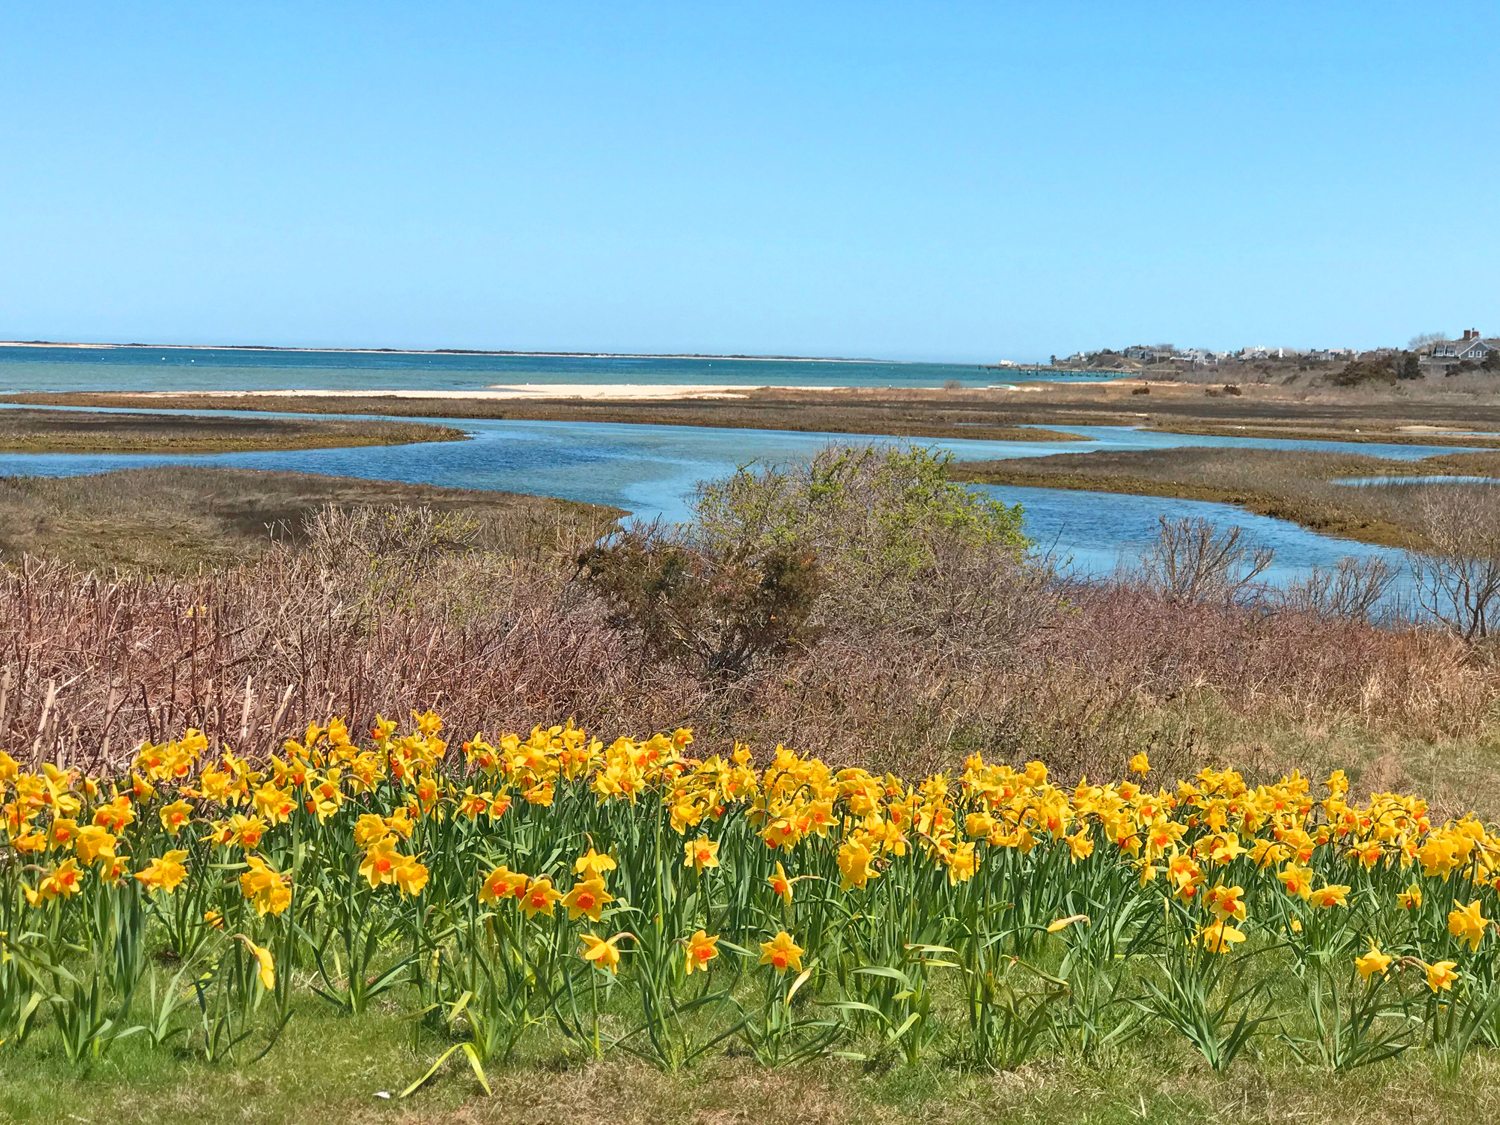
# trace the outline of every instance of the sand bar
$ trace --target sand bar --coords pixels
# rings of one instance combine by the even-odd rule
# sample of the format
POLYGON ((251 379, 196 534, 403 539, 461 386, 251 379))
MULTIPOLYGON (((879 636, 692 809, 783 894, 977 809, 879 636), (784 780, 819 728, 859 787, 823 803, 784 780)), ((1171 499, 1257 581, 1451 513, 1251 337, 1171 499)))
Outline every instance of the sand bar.
POLYGON ((692 399, 744 399, 754 390, 839 390, 845 388, 797 386, 762 388, 730 384, 533 384, 494 385, 487 388, 470 390, 382 389, 280 389, 141 392, 142 397, 169 399, 180 397, 219 398, 239 397, 294 398, 309 397, 362 399, 391 398, 490 401, 541 399, 569 399, 635 401, 662 401, 692 399))

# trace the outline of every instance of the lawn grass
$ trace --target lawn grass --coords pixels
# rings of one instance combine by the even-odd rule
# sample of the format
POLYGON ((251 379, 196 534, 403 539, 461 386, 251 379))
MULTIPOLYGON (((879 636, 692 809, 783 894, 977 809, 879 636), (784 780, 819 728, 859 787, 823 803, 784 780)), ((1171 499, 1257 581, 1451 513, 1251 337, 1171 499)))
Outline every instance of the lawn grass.
POLYGON ((257 418, 216 415, 195 417, 161 414, 113 413, 18 408, 0 410, 0 453, 150 453, 161 454, 251 452, 388 445, 432 441, 466 440, 464 431, 452 427, 378 420, 257 418))
POLYGON ((167 466, 61 478, 0 478, 0 561, 16 561, 24 554, 40 555, 100 571, 119 569, 142 573, 190 574, 200 569, 253 561, 277 539, 295 541, 303 532, 306 518, 326 505, 348 508, 376 505, 423 505, 443 511, 466 511, 515 525, 527 522, 585 524, 602 529, 621 513, 592 505, 521 494, 305 474, 197 466, 167 466))
POLYGON ((965 1067, 936 1054, 910 1065, 890 1055, 871 1062, 830 1059, 772 1070, 731 1052, 667 1074, 645 1063, 611 1057, 597 1063, 553 1035, 509 1062, 486 1066, 493 1096, 485 1096, 462 1053, 451 1057, 429 1083, 405 1099, 401 1095, 454 1041, 423 1030, 392 1010, 348 1018, 301 1001, 279 1039, 263 1059, 256 1060, 266 1036, 252 1037, 236 1059, 214 1064, 129 1038, 83 1070, 67 1063, 44 1029, 20 1049, 0 1049, 0 1121, 16 1123, 78 1121, 128 1125, 187 1119, 199 1125, 349 1121, 512 1123, 595 1122, 605 1125, 724 1122, 813 1122, 832 1125, 910 1122, 1158 1122, 1164 1125, 1277 1121, 1395 1123, 1480 1122, 1500 1114, 1500 1052, 1483 1048, 1469 1055, 1456 1078, 1429 1052, 1410 1052, 1394 1060, 1338 1075, 1303 1064, 1268 1031, 1259 1042, 1259 1058, 1241 1060, 1225 1074, 1215 1074, 1172 1033, 1146 1034, 1129 1045, 1087 1058, 1054 1048, 1010 1071, 965 1067))

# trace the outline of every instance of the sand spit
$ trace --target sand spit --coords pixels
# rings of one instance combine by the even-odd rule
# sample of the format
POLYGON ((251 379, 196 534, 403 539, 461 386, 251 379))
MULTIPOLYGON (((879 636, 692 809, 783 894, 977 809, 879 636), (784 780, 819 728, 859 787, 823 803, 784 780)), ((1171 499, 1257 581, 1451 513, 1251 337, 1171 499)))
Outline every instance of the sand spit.
POLYGON ((841 388, 796 386, 790 387, 758 388, 727 384, 529 384, 493 385, 484 389, 464 390, 382 389, 283 389, 144 392, 143 397, 166 399, 187 396, 217 398, 241 397, 292 398, 312 397, 361 399, 395 398, 483 401, 558 399, 633 401, 664 401, 694 399, 743 399, 756 389, 787 390, 836 390, 841 388))

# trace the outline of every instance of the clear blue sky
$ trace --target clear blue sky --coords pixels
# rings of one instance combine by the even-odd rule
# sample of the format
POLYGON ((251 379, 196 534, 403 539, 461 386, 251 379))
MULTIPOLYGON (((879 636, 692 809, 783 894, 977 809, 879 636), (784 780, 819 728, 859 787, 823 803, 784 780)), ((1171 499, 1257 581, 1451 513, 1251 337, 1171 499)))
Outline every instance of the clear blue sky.
POLYGON ((1217 347, 1402 343, 1421 330, 1500 329, 1500 3, 1189 3, 621 3, 71 3, 13 0, 0 6, 0 338, 643 351, 715 351, 984 360, 1145 341, 1217 347))

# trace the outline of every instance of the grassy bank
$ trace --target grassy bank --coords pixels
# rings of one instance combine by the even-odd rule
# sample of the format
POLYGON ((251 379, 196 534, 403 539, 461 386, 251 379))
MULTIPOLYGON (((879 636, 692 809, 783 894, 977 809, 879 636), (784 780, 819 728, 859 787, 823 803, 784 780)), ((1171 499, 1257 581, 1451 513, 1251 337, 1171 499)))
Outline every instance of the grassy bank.
POLYGON ((482 522, 489 550, 525 550, 531 536, 568 528, 590 536, 616 518, 615 510, 527 495, 303 474, 190 466, 170 466, 61 478, 0 478, 0 562, 16 563, 29 554, 104 573, 122 569, 139 574, 187 574, 252 563, 278 544, 294 550, 303 540, 310 520, 327 506, 348 511, 370 506, 419 505, 438 513, 464 512, 482 522))
POLYGON ((0 1070, 0 1120, 18 1123, 73 1121, 114 1125, 153 1125, 167 1118, 219 1125, 251 1120, 269 1125, 295 1125, 315 1119, 368 1123, 466 1122, 475 1125, 541 1125, 547 1121, 600 1125, 702 1125, 706 1122, 794 1122, 812 1125, 903 1125, 908 1122, 1125 1125, 1129 1123, 1256 1125, 1269 1121, 1362 1122, 1368 1125, 1429 1125, 1492 1120, 1500 1110, 1500 1062, 1491 1051, 1477 1053, 1456 1078, 1430 1059, 1411 1056, 1340 1075, 1311 1071, 1281 1047, 1227 1074, 1215 1074, 1170 1039, 1141 1043, 1091 1059, 1052 1057, 1000 1072, 946 1066, 937 1060, 911 1068, 892 1059, 878 1066, 830 1059, 771 1071, 746 1058, 714 1058, 673 1075, 634 1061, 583 1062, 558 1049, 487 1069, 494 1096, 485 1097, 462 1055, 453 1057, 427 1086, 405 1100, 395 1096, 428 1068, 446 1044, 424 1034, 413 1044, 411 1021, 391 1013, 374 1013, 353 1021, 325 1007, 300 1005, 272 1053, 258 1062, 212 1064, 168 1056, 129 1039, 84 1074, 54 1054, 30 1049, 24 1062, 11 1056, 0 1070))
MULTIPOLYGON (((1447 454, 1409 462, 1345 453, 1241 449, 1185 448, 1145 451, 1107 451, 999 461, 954 463, 951 471, 955 479, 1003 485, 1057 488, 1167 497, 1232 504, 1259 515, 1291 521, 1318 532, 1384 546, 1409 547, 1423 544, 1422 488, 1398 483, 1354 487, 1335 483, 1344 478, 1400 476, 1419 484, 1423 477, 1445 475, 1494 477, 1500 482, 1500 454, 1489 452, 1447 454)), ((1432 485, 1462 491, 1465 484, 1432 485)))
POLYGON ((452 427, 396 422, 331 419, 313 420, 211 416, 186 417, 162 414, 104 413, 34 409, 0 409, 0 453, 92 453, 171 454, 249 452, 404 444, 417 442, 465 440, 465 433, 452 427))
POLYGON ((747 388, 744 400, 672 400, 645 402, 554 400, 470 400, 445 398, 302 396, 294 397, 174 394, 169 398, 127 393, 32 394, 10 396, 0 401, 42 404, 146 409, 168 405, 178 409, 276 411, 313 414, 358 412, 396 416, 701 426, 939 438, 960 438, 1017 441, 1078 441, 1077 435, 1033 427, 972 406, 957 393, 945 398, 945 392, 873 392, 860 390, 782 391, 747 388))

